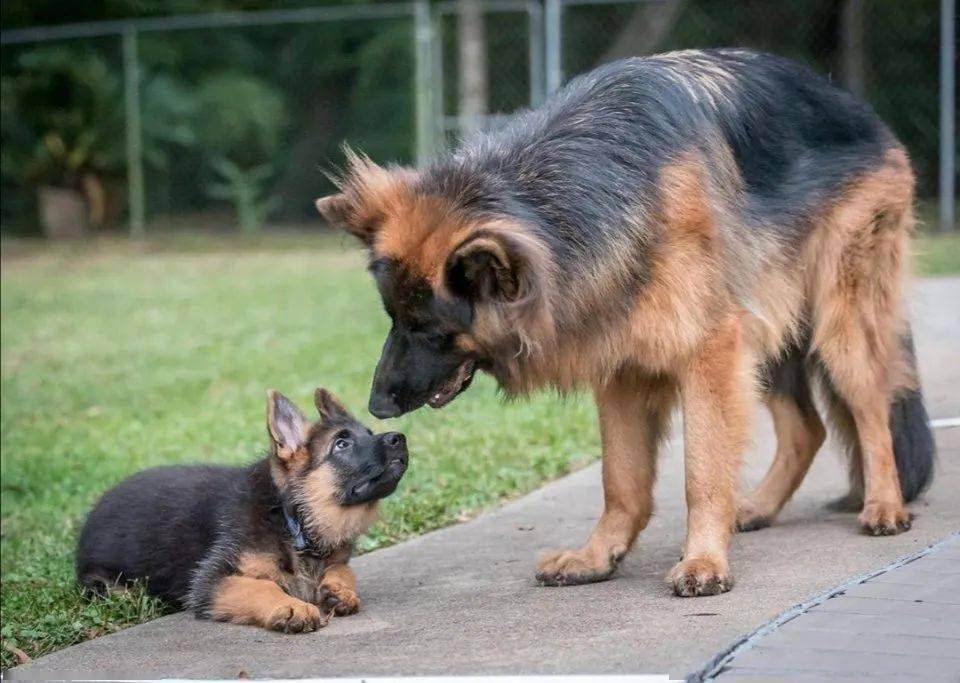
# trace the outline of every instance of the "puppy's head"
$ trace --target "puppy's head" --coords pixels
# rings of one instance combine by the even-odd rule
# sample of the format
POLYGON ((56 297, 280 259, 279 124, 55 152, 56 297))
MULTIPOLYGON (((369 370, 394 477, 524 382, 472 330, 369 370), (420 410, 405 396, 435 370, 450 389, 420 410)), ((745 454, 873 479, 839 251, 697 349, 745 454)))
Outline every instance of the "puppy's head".
POLYGON ((397 432, 376 434, 357 421, 331 393, 321 387, 315 391, 315 403, 320 419, 311 423, 294 403, 278 392, 269 390, 267 405, 267 429, 270 442, 271 473, 278 487, 296 505, 313 534, 332 543, 349 540, 362 533, 375 517, 377 501, 393 493, 407 468, 408 456, 405 437, 397 432))

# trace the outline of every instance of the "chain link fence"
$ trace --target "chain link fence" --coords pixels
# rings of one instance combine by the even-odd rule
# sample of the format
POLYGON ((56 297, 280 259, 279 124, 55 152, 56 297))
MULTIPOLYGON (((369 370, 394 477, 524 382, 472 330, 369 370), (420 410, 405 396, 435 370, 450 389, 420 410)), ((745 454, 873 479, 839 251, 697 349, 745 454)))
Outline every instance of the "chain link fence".
POLYGON ((952 187, 956 171, 941 163, 954 144, 942 119, 946 97, 939 101, 942 59, 941 16, 953 16, 952 0, 745 0, 734 3, 699 0, 420 0, 406 2, 141 19, 29 29, 9 29, 2 32, 2 223, 5 231, 36 232, 42 222, 46 232, 130 228, 135 232, 176 227, 234 227, 254 231, 264 224, 310 221, 312 198, 330 189, 323 172, 343 160, 339 146, 343 139, 379 160, 415 163, 474 129, 495 127, 514 110, 539 104, 548 92, 573 76, 619 58, 678 49, 737 45, 774 52, 802 61, 871 102, 909 148, 918 174, 922 218, 937 223, 936 201, 941 186, 952 187))

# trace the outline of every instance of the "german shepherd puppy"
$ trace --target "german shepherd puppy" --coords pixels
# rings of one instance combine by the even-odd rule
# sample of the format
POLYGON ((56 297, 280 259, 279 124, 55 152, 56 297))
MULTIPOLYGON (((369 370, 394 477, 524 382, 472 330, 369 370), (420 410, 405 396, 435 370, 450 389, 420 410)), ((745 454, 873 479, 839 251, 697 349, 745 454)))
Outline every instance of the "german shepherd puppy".
POLYGON ((329 391, 317 389, 314 400, 321 419, 312 425, 292 402, 275 391, 268 392, 267 429, 270 441, 269 456, 247 467, 180 466, 153 468, 130 477, 106 493, 91 512, 80 537, 76 558, 78 582, 95 593, 137 580, 144 582, 148 593, 180 608, 192 609, 197 617, 259 626, 285 632, 309 632, 326 625, 331 614, 348 615, 359 609, 355 577, 348 564, 354 541, 375 520, 378 500, 391 494, 406 470, 408 457, 404 435, 394 432, 376 435, 354 419, 329 391))
POLYGON ((667 577, 678 596, 708 595, 728 590, 733 584, 727 554, 731 531, 768 525, 801 482, 825 434, 811 395, 811 377, 821 385, 832 420, 851 447, 852 490, 845 503, 860 508, 859 524, 870 535, 896 534, 911 525, 904 503, 919 495, 931 478, 933 453, 901 298, 911 229, 914 179, 904 147, 866 105, 799 65, 774 56, 729 49, 678 52, 611 63, 572 81, 537 110, 521 113, 496 132, 480 134, 421 170, 382 166, 351 152, 337 193, 316 202, 324 218, 360 238, 370 251, 370 267, 392 323, 373 381, 369 409, 379 417, 396 416, 426 404, 439 409, 467 388, 477 368, 491 373, 509 396, 551 385, 562 391, 585 385, 597 398, 603 454, 604 514, 581 549, 551 552, 540 559, 536 577, 546 585, 580 584, 609 578, 651 516, 657 446, 678 399, 683 412, 688 529, 681 559, 667 577), (748 436, 751 399, 759 387, 773 416, 779 443, 771 470, 758 489, 737 504, 738 470, 748 436))

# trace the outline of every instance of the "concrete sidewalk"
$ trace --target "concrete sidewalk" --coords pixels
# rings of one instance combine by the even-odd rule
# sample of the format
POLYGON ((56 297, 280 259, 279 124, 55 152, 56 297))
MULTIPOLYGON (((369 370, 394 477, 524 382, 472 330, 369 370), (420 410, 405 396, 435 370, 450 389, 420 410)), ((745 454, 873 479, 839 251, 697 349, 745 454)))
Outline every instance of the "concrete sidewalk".
POLYGON ((763 627, 706 673, 725 683, 749 683, 761 680, 797 682, 821 679, 877 683, 915 678, 928 682, 956 683, 960 678, 960 538, 958 534, 922 552, 920 556, 886 567, 863 581, 858 579, 781 616, 773 623, 763 627))
MULTIPOLYGON (((168 678, 173 677, 267 677, 529 673, 669 673, 682 678, 764 622, 830 588, 921 550, 960 529, 960 429, 938 430, 939 469, 934 486, 912 509, 918 515, 911 531, 895 537, 870 538, 858 533, 854 515, 828 512, 823 504, 844 492, 844 470, 832 447, 821 453, 800 491, 774 527, 734 537, 731 560, 738 583, 731 593, 707 598, 675 598, 662 579, 678 557, 685 527, 681 443, 675 438, 663 451, 657 493, 658 512, 613 582, 566 588, 538 588, 532 577, 537 549, 582 543, 600 511, 599 467, 594 465, 476 519, 355 560, 365 607, 360 615, 334 620, 328 628, 310 635, 284 636, 253 628, 197 621, 184 614, 175 615, 57 652, 9 672, 12 677, 168 678)), ((960 416, 960 278, 919 282, 912 300, 914 327, 931 418, 960 416)), ((765 415, 760 419, 744 478, 755 482, 762 474, 773 453, 772 434, 765 415)), ((890 640, 884 637, 866 645, 878 654, 888 651, 890 640)), ((954 621, 941 625, 957 634, 960 624, 954 621)), ((502 419, 511 419, 508 405, 502 419)))

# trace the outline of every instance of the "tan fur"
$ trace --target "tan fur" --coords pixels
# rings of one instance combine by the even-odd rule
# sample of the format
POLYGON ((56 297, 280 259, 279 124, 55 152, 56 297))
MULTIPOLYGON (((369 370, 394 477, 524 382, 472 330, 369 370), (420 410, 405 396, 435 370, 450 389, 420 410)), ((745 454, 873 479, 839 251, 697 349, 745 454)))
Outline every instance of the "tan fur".
POLYGON ((890 398, 898 388, 914 386, 916 380, 906 364, 898 342, 903 331, 902 288, 906 267, 907 241, 912 228, 913 177, 905 153, 900 149, 890 149, 884 166, 851 182, 842 197, 824 215, 815 235, 810 239, 803 259, 808 263, 806 289, 812 311, 813 345, 829 372, 833 385, 848 406, 857 429, 864 479, 864 508, 860 517, 861 526, 873 532, 905 525, 909 518, 902 501, 889 428, 890 398))
POLYGON ((777 440, 777 448, 774 460, 761 483, 751 495, 740 502, 737 515, 738 526, 747 529, 768 525, 791 497, 804 478, 826 436, 824 425, 814 410, 803 412, 792 397, 774 395, 766 401, 772 416, 777 440))
POLYGON ((228 576, 221 581, 210 610, 212 619, 241 624, 252 624, 275 630, 287 632, 298 632, 311 631, 326 625, 327 620, 316 606, 293 597, 284 592, 278 584, 270 580, 243 576, 228 576))
POLYGON ((327 591, 335 598, 337 603, 335 609, 336 614, 341 615, 356 613, 361 608, 361 602, 356 593, 356 576, 352 569, 346 564, 335 564, 326 569, 321 584, 321 589, 327 591))
POLYGON ((577 550, 555 551, 544 554, 537 566, 541 581, 549 583, 568 583, 608 577, 632 545, 638 533, 647 525, 653 509, 652 491, 656 473, 656 449, 665 431, 676 395, 676 387, 669 379, 625 371, 595 390, 600 420, 603 455, 604 512, 584 547, 577 550))
POLYGON ((276 582, 282 580, 282 573, 279 568, 276 555, 265 552, 248 552, 241 555, 237 564, 237 573, 250 578, 260 579, 264 579, 276 582))
POLYGON ((335 493, 336 489, 335 474, 329 466, 321 465, 308 475, 302 488, 297 491, 295 495, 304 514, 304 521, 313 537, 325 539, 330 544, 345 543, 357 538, 369 528, 376 519, 378 514, 376 502, 346 507, 340 505, 335 493))
POLYGON ((685 471, 686 496, 688 511, 687 534, 682 559, 672 570, 669 578, 679 595, 696 595, 727 590, 732 582, 727 563, 727 549, 735 518, 735 497, 741 456, 748 438, 750 400, 753 387, 753 364, 744 343, 741 317, 730 315, 712 331, 708 339, 682 371, 680 381, 684 417, 685 471), (705 584, 700 572, 704 566, 712 566, 712 575, 705 584))

